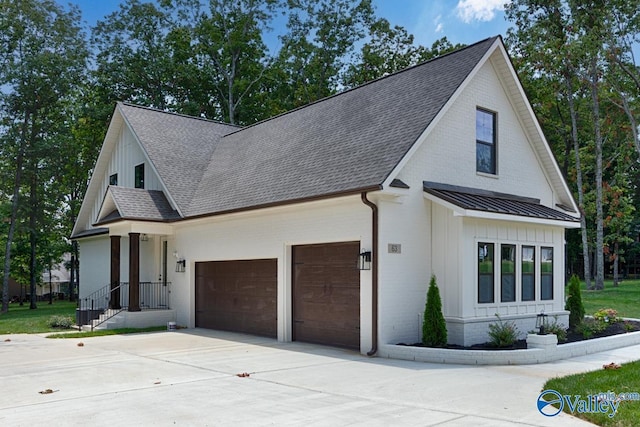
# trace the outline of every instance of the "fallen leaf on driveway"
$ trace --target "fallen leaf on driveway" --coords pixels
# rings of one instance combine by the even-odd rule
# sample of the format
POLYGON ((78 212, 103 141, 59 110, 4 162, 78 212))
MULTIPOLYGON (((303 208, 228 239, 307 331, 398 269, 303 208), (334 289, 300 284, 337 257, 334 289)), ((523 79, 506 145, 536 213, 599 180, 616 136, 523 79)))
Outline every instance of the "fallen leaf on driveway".
POLYGON ((12 340, 8 338, 3 341, 5 342, 9 342, 12 340))
POLYGON ((237 376, 242 378, 249 377, 250 375, 249 373, 245 372, 243 373, 241 373, 237 374, 237 376))
POLYGON ((82 342, 80 342, 78 343, 77 344, 78 347, 83 347, 84 345, 84 343, 82 342))
POLYGON ((49 394, 53 393, 57 391, 60 391, 58 390, 46 389, 42 391, 39 391, 40 394, 49 394))
POLYGON ((158 385, 156 384, 161 384, 161 381, 157 381, 153 383, 155 384, 158 385))
POLYGON ((608 370, 615 370, 620 368, 621 366, 613 362, 611 362, 611 363, 603 365, 603 369, 608 370))

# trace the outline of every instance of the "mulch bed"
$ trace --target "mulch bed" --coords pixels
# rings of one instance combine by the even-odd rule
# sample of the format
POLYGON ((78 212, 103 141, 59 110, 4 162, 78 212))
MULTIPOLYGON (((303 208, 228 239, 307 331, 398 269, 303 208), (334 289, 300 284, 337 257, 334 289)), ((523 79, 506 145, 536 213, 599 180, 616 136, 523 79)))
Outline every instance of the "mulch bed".
MULTIPOLYGON (((640 322, 636 321, 621 321, 610 325, 603 331, 597 334, 592 335, 589 339, 606 337, 625 333, 629 332, 640 331, 640 322), (634 327, 631 331, 625 327, 625 323, 634 327)), ((448 349, 463 350, 508 350, 527 349, 526 340, 522 339, 515 342, 512 346, 506 347, 495 347, 490 343, 476 344, 471 346, 449 345, 442 348, 448 349)), ((571 330, 567 332, 567 340, 559 342, 559 345, 587 340, 580 334, 571 330)), ((400 343, 397 345, 421 347, 428 347, 420 342, 411 344, 400 343)))

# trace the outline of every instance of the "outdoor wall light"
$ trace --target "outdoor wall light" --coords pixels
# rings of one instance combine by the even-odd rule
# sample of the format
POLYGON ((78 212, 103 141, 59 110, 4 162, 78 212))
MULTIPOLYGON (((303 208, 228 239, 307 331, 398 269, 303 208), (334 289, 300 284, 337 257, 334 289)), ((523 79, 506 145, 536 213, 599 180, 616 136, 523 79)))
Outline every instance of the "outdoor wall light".
POLYGON ((538 335, 546 335, 546 329, 548 325, 547 321, 547 317, 549 317, 543 312, 541 312, 541 313, 537 315, 536 322, 536 326, 539 330, 538 335))
POLYGON ((186 260, 182 259, 179 259, 176 263, 176 267, 175 271, 178 272, 185 272, 186 264, 186 260))
POLYGON ((149 241, 149 236, 146 234, 141 234, 140 239, 140 241, 145 242, 149 241))
POLYGON ((358 269, 361 270, 371 270, 372 252, 370 251, 365 251, 359 254, 358 269))

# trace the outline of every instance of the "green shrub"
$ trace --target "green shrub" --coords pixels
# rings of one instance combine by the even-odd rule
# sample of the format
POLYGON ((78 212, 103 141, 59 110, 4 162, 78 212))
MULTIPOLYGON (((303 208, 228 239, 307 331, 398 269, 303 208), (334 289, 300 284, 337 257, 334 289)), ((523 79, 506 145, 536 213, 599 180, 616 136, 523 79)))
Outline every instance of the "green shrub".
POLYGON ((566 303, 565 309, 570 311, 569 320, 569 326, 571 329, 575 329, 580 325, 584 318, 585 310, 582 302, 579 278, 575 275, 573 275, 570 280, 568 287, 568 297, 566 303))
POLYGON ((436 278, 433 274, 430 280, 425 307, 422 329, 422 341, 424 345, 431 347, 442 347, 447 345, 447 334, 446 323, 442 311, 442 305, 438 287, 436 283, 436 278))
POLYGON ((518 338, 518 330, 514 321, 503 321, 496 312, 496 317, 498 318, 498 322, 489 324, 489 330, 490 344, 496 347, 508 347, 514 344, 518 338))
POLYGON ((585 318, 581 324, 575 330, 582 335, 584 339, 589 339, 594 335, 604 331, 608 327, 608 323, 591 318, 585 318))
POLYGON ((50 316, 49 323, 49 327, 56 328, 67 329, 71 328, 75 325, 75 321, 71 317, 67 316, 58 315, 50 316))
POLYGON ((616 310, 609 308, 603 308, 594 313, 594 319, 602 322, 609 323, 616 323, 621 320, 618 316, 618 312, 616 310))
POLYGON ((554 318, 553 322, 546 326, 545 331, 550 334, 553 334, 557 336, 558 341, 566 341, 567 337, 567 331, 566 327, 562 324, 557 322, 557 318, 554 318))

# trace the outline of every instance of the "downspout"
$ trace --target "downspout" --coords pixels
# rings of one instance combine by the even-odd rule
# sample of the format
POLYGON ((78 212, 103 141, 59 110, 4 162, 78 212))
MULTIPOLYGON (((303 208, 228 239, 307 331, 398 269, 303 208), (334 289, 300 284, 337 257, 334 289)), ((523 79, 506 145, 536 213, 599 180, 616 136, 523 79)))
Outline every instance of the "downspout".
POLYGON ((374 203, 367 199, 367 192, 361 192, 361 199, 363 203, 371 208, 372 212, 372 348, 367 354, 367 356, 373 356, 377 353, 378 347, 378 260, 377 256, 378 244, 378 208, 374 203))

